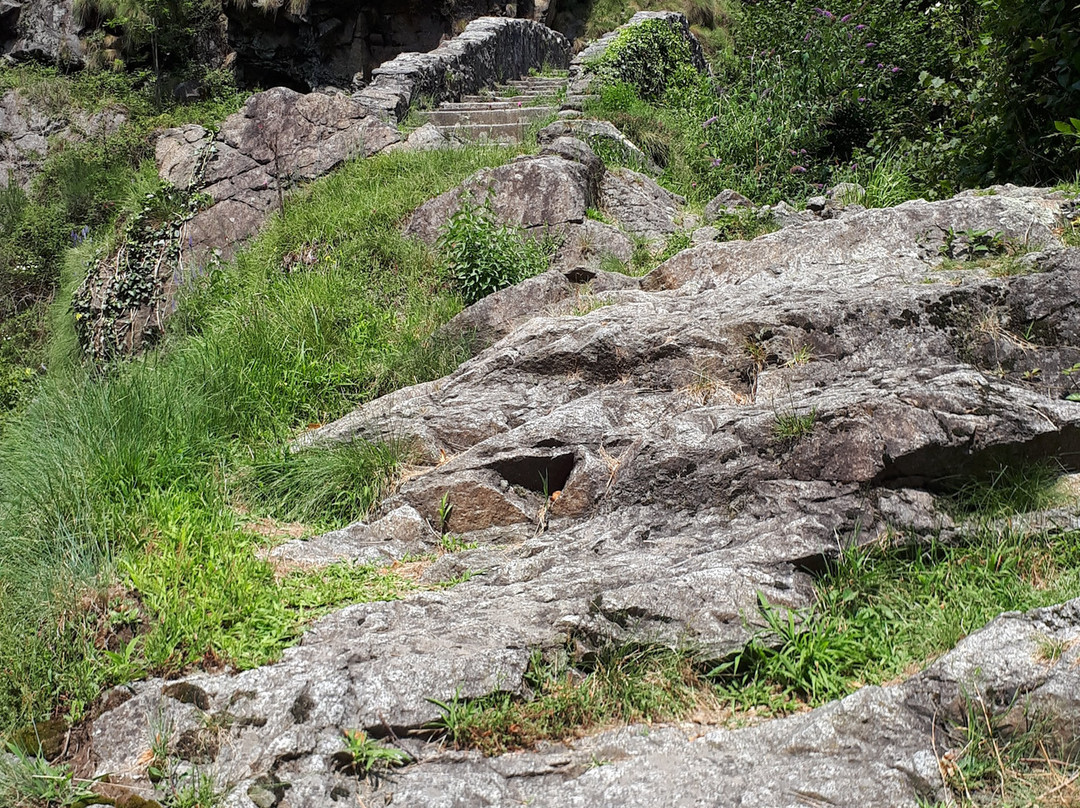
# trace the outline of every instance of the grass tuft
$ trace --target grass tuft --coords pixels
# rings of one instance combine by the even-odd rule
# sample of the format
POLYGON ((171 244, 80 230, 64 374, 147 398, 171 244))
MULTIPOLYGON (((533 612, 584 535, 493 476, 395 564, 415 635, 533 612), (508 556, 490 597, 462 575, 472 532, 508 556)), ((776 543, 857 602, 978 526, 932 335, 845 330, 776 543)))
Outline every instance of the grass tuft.
POLYGON ((473 700, 455 698, 447 702, 432 701, 443 711, 443 715, 429 729, 458 748, 476 748, 490 755, 531 747, 539 741, 566 739, 612 724, 676 719, 687 715, 694 708, 714 701, 713 690, 689 654, 661 647, 626 647, 609 647, 571 666, 565 658, 547 662, 540 654, 535 654, 525 678, 532 692, 521 698, 504 692, 473 700))

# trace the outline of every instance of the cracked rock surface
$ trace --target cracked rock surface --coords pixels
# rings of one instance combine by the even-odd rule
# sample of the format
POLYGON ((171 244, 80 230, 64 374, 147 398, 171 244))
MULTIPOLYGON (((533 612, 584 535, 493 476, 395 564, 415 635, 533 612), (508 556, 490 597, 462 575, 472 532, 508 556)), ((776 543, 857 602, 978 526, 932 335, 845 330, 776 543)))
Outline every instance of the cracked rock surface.
MULTIPOLYGON (((1009 462, 1055 457, 1071 468, 1080 463, 1080 403, 1069 400, 1077 377, 1061 373, 1080 360, 1080 250, 1062 248, 1055 234, 1065 200, 1038 189, 1000 188, 996 194, 914 203, 794 226, 749 242, 706 243, 681 252, 641 281, 607 290, 605 305, 582 316, 518 309, 505 335, 443 379, 400 390, 300 439, 295 448, 362 437, 412 440, 425 471, 403 482, 370 522, 277 549, 280 558, 322 563, 337 559, 388 560, 434 549, 442 496, 454 504, 448 527, 477 548, 440 557, 424 574, 432 583, 479 572, 462 584, 392 602, 352 606, 319 621, 278 663, 238 674, 198 674, 185 680, 202 695, 178 701, 161 681, 138 682, 91 727, 96 772, 125 773, 133 786, 150 790, 135 760, 148 747, 146 716, 164 711, 178 731, 196 730, 207 713, 231 718, 212 767, 235 805, 315 806, 354 796, 358 783, 333 769, 344 728, 406 734, 441 715, 433 701, 522 690, 531 651, 621 642, 690 645, 714 660, 740 649, 753 631, 759 595, 790 609, 813 603, 813 570, 847 542, 873 540, 886 530, 933 531, 933 496, 971 474, 1009 462), (1008 276, 989 265, 942 268, 939 248, 956 234, 987 229, 1030 251, 1008 276), (289 783, 268 799, 266 783, 289 783)), ((1076 601, 1025 616, 1004 616, 904 685, 867 689, 810 713, 738 731, 618 730, 573 744, 489 759, 417 745, 420 763, 397 772, 366 804, 473 806, 700 805, 785 806, 820 801, 846 806, 901 806, 937 798, 941 780, 931 742, 933 721, 958 710, 958 694, 977 686, 995 710, 1008 711, 1017 694, 1061 717, 1061 731, 1075 731, 1080 697, 1072 655, 1050 666, 1036 659, 1037 634, 1067 640, 1080 634, 1080 606, 1076 601), (589 769, 592 757, 614 763, 589 769)), ((574 280, 563 275, 542 281, 552 289, 574 280)))

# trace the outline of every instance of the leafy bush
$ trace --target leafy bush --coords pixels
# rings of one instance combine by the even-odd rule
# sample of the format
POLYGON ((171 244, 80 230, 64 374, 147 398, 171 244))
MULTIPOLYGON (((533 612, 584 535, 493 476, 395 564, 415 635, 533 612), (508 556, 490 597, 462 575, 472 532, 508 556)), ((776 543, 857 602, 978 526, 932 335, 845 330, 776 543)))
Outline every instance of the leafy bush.
POLYGON ((652 19, 627 28, 618 33, 594 66, 597 78, 608 83, 622 82, 631 85, 644 100, 655 101, 663 97, 669 88, 679 86, 693 80, 696 74, 691 49, 679 26, 662 19, 652 19))
POLYGON ((1067 0, 1022 4, 953 2, 874 4, 839 2, 831 10, 812 5, 818 0, 758 0, 741 4, 734 13, 733 47, 714 64, 714 79, 679 73, 680 79, 662 89, 649 79, 650 63, 633 63, 625 76, 601 65, 602 95, 591 111, 612 121, 664 168, 664 184, 698 202, 730 187, 759 202, 798 201, 838 182, 858 181, 867 187, 870 204, 892 204, 916 196, 940 199, 962 188, 1007 181, 1040 182, 1073 177, 1080 168, 1080 140, 1060 133, 1080 108, 1079 23, 1067 0))
POLYGON ((498 224, 490 204, 478 204, 466 199, 460 209, 444 226, 438 241, 438 248, 455 290, 460 294, 467 305, 474 303, 486 296, 545 270, 549 262, 553 245, 549 239, 539 240, 525 235, 517 228, 498 224))

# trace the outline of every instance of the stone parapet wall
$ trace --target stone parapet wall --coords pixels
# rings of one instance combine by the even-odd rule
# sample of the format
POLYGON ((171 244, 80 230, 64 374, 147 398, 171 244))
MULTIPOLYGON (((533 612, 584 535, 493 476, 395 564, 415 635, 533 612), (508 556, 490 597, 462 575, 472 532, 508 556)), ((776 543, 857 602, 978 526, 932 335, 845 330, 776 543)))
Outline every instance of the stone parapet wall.
POLYGON ((405 53, 374 70, 372 83, 355 97, 381 117, 395 123, 404 118, 411 106, 421 100, 432 103, 454 100, 497 83, 523 77, 531 70, 546 66, 564 70, 570 65, 571 45, 565 37, 540 23, 525 19, 484 17, 470 23, 462 34, 427 53, 405 53))

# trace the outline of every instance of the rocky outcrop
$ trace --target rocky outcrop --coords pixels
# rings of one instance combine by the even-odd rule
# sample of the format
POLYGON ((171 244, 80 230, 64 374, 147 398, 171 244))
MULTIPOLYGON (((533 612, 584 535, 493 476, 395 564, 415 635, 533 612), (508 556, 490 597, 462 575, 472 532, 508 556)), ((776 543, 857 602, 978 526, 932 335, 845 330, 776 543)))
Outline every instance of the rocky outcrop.
POLYGON ((582 140, 595 150, 616 156, 623 163, 658 176, 661 170, 650 157, 643 152, 628 138, 608 121, 577 118, 558 120, 540 130, 537 134, 537 142, 542 145, 548 144, 561 137, 573 137, 582 140))
POLYGON ((0 95, 0 185, 7 185, 10 180, 22 187, 26 187, 32 178, 35 169, 48 152, 50 138, 71 143, 93 137, 102 138, 117 131, 127 118, 125 112, 119 109, 107 109, 94 114, 72 109, 64 97, 43 103, 34 101, 24 92, 10 90, 0 95))
POLYGON ((968 707, 986 705, 988 720, 1012 719, 1018 731, 1040 719, 1054 724, 1043 740, 1051 743, 1080 737, 1080 599, 1056 607, 1003 616, 971 636, 932 667, 900 686, 866 688, 847 698, 808 713, 744 729, 701 732, 700 727, 628 727, 539 752, 484 759, 476 755, 435 757, 418 765, 376 795, 403 805, 541 805, 551 808, 591 805, 612 805, 647 808, 658 805, 797 806, 820 804, 849 808, 891 808, 948 802, 942 785, 948 760, 963 746, 968 707), (1062 644, 1070 650, 1053 663, 1040 658, 1040 647, 1050 642, 1062 644), (440 795, 456 794, 456 802, 438 802, 440 795))
POLYGON ((227 118, 216 134, 195 124, 164 131, 157 142, 156 155, 160 176, 175 187, 208 200, 208 207, 188 214, 163 236, 175 244, 164 259, 138 270, 111 256, 96 266, 76 294, 83 347, 95 358, 108 359, 133 354, 155 342, 174 307, 176 293, 191 276, 203 273, 209 263, 230 258, 238 247, 257 231, 293 185, 321 177, 352 157, 373 155, 402 139, 397 130, 380 120, 356 99, 344 95, 300 94, 283 87, 251 96, 241 111, 227 118))
POLYGON ((471 23, 463 34, 428 54, 410 54, 393 61, 364 93, 353 96, 336 93, 300 93, 282 86, 250 97, 242 110, 226 119, 217 135, 195 124, 164 131, 156 146, 160 177, 184 191, 205 196, 210 205, 179 223, 179 261, 156 262, 152 277, 127 278, 114 262, 100 262, 78 293, 84 346, 100 357, 127 356, 154 342, 173 307, 176 293, 189 275, 201 273, 210 262, 229 259, 239 245, 257 231, 271 211, 281 206, 284 193, 296 183, 319 178, 354 156, 369 156, 402 143, 403 137, 385 119, 404 113, 418 94, 475 91, 501 77, 518 76, 543 64, 566 64, 570 49, 565 39, 538 23, 521 19, 484 18, 471 23))
POLYGON ((548 138, 537 156, 522 156, 504 166, 479 172, 463 184, 420 206, 406 222, 405 233, 434 245, 443 224, 465 204, 489 204, 498 220, 532 231, 533 235, 558 234, 562 245, 554 265, 567 270, 584 265, 596 270, 604 255, 612 255, 625 262, 629 260, 633 236, 657 240, 677 231, 685 218, 680 209, 686 200, 660 187, 652 178, 624 168, 608 170, 588 145, 573 137, 548 138), (589 217, 605 216, 613 225, 589 217))
POLYGON ((72 0, 3 0, 0 4, 0 55, 6 55, 19 60, 32 59, 52 64, 78 67, 82 66, 84 49, 78 35, 82 27, 75 17, 72 0))
POLYGON ((213 204, 191 220, 184 235, 187 248, 196 262, 210 250, 221 250, 221 257, 228 259, 236 247, 256 231, 270 211, 280 206, 281 195, 297 183, 322 177, 352 157, 373 155, 402 139, 396 130, 379 120, 360 101, 345 95, 300 94, 282 87, 252 96, 241 111, 226 119, 215 136, 195 125, 167 131, 158 141, 156 155, 161 177, 179 188, 208 195, 213 204))
MULTIPOLYGON (((1080 405, 1070 370, 1080 356, 1080 249, 1062 249, 1055 232, 1067 204, 1057 194, 1004 187, 996 193, 864 212, 790 228, 747 242, 697 245, 675 256, 642 281, 604 292, 603 306, 579 314, 517 310, 510 333, 442 380, 398 391, 304 437, 301 446, 365 437, 410 440, 425 471, 406 479, 371 521, 316 541, 316 558, 391 558, 437 547, 440 502, 453 504, 447 528, 478 547, 438 559, 422 576, 431 583, 483 572, 452 588, 425 592, 399 602, 355 605, 322 620, 279 663, 234 675, 197 674, 182 681, 200 690, 202 706, 169 697, 160 681, 138 683, 91 728, 98 773, 123 771, 136 787, 150 788, 136 760, 146 746, 146 715, 164 715, 180 732, 206 725, 205 715, 229 717, 212 771, 233 787, 228 804, 250 808, 261 782, 290 784, 279 805, 316 805, 357 792, 356 780, 333 772, 343 728, 407 735, 442 714, 435 702, 493 692, 522 693, 532 649, 555 653, 571 644, 584 651, 611 643, 657 643, 694 647, 704 659, 719 659, 743 646, 758 621, 759 596, 785 609, 814 603, 814 570, 848 543, 879 539, 941 492, 1001 463, 1054 457, 1072 467, 1080 453, 1080 405), (941 246, 988 227, 1029 252, 1021 264, 941 265, 941 246)), ((942 797, 934 744, 964 697, 981 692, 990 711, 1007 713, 1017 692, 1036 710, 1054 709, 1064 734, 1077 729, 1076 646, 1052 666, 1034 656, 1040 633, 1067 644, 1080 635, 1080 606, 1073 604, 1001 619, 915 679, 888 689, 870 688, 812 713, 740 731, 717 731, 692 740, 675 728, 642 738, 626 730, 546 751, 484 760, 407 740, 419 764, 399 771, 375 798, 406 804, 500 805, 697 804, 723 793, 725 804, 788 805, 805 795, 841 806, 905 806, 942 797), (587 755, 617 762, 585 771, 587 755)), ((283 557, 303 558, 304 544, 280 548, 283 557)), ((566 182, 589 171, 561 166, 566 182)))
POLYGON ((570 56, 570 44, 563 36, 541 24, 528 20, 486 17, 470 22, 462 34, 442 44, 432 52, 403 54, 372 72, 372 83, 359 93, 358 98, 382 116, 395 123, 404 117, 411 105, 421 99, 433 103, 459 99, 463 95, 477 92, 482 88, 526 75, 530 69, 546 66, 561 69, 568 67, 570 56))

